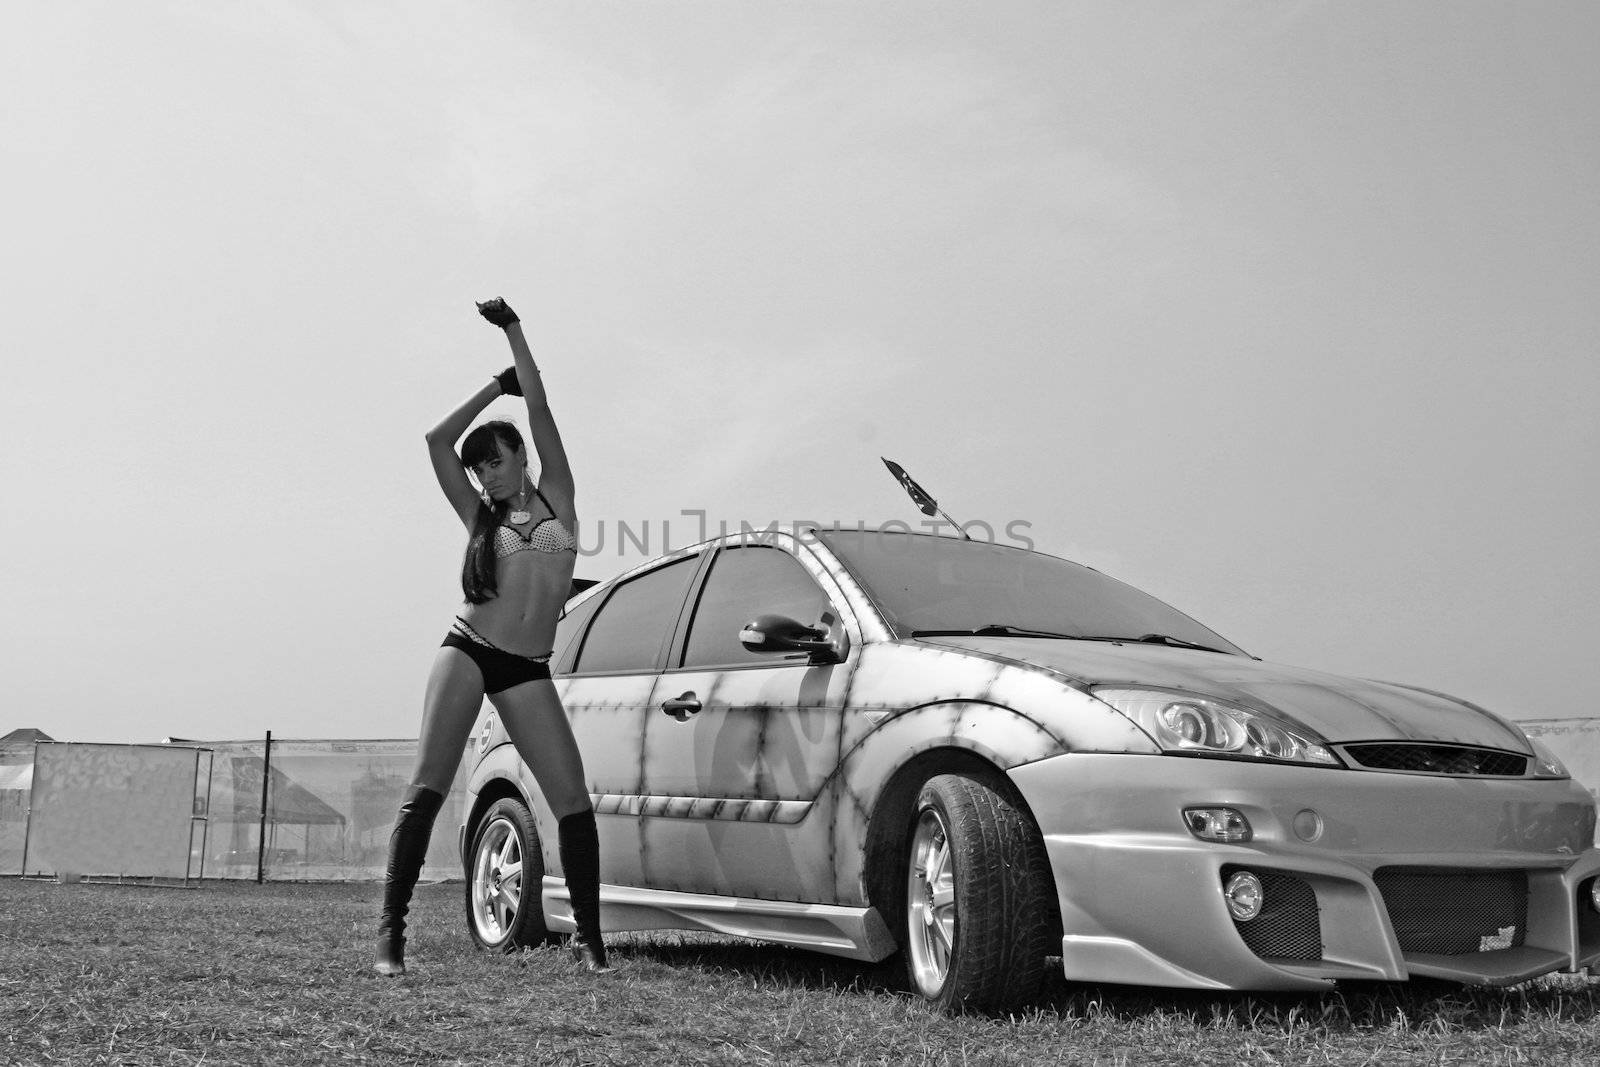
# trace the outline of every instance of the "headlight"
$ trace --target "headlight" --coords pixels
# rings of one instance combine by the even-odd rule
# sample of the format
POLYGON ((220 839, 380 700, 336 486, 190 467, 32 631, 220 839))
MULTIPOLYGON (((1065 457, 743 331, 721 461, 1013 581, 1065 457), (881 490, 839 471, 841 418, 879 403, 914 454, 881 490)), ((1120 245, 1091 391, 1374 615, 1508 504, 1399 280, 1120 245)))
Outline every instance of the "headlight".
POLYGON ((1143 689, 1108 688, 1094 690, 1092 694, 1130 718, 1155 739, 1165 752, 1207 754, 1274 761, 1342 766, 1320 738, 1304 727, 1227 702, 1189 694, 1143 689))
POLYGON ((1543 743, 1535 738, 1528 738, 1534 754, 1533 774, 1535 778, 1556 779, 1564 779, 1571 776, 1560 759, 1543 743))

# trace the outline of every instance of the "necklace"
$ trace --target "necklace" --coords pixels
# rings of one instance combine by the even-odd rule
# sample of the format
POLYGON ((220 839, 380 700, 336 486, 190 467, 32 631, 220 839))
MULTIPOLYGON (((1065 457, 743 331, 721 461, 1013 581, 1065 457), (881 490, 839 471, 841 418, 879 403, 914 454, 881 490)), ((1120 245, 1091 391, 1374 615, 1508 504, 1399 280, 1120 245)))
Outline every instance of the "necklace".
POLYGON ((521 525, 530 522, 532 517, 530 512, 526 508, 526 501, 527 491, 524 489, 518 493, 516 509, 511 511, 507 517, 512 524, 521 525))

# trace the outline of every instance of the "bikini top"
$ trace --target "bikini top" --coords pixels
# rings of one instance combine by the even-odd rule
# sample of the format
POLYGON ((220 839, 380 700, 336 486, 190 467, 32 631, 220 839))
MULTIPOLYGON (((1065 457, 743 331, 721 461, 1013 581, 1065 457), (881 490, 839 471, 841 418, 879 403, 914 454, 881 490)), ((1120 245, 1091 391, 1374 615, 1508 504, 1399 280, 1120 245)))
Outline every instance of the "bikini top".
POLYGON ((496 559, 500 559, 520 551, 538 551, 548 553, 576 551, 575 539, 558 518, 551 516, 542 521, 530 530, 526 539, 513 528, 504 524, 496 531, 495 546, 496 559))
MULTIPOLYGON (((534 526, 525 537, 511 526, 502 525, 497 529, 495 537, 495 553, 498 560, 520 551, 536 551, 548 553, 556 553, 577 550, 574 536, 556 516, 552 514, 534 526)), ((550 511, 554 510, 535 486, 535 492, 550 511)))

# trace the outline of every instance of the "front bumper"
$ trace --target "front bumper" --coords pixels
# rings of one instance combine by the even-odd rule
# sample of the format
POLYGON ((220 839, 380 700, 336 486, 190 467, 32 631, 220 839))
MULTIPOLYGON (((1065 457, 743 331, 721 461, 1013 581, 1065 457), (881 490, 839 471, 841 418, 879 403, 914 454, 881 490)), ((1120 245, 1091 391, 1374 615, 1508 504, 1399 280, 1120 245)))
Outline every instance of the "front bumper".
POLYGON ((1340 979, 1400 980, 1424 975, 1477 984, 1511 984, 1542 974, 1600 964, 1600 918, 1588 904, 1588 882, 1600 874, 1600 852, 1593 847, 1595 806, 1589 794, 1570 780, 1472 779, 1286 766, 1171 756, 1074 753, 1018 767, 1009 772, 1040 825, 1056 885, 1063 927, 1063 971, 1067 979, 1200 988, 1314 990, 1340 979), (1409 898, 1406 915, 1393 914, 1380 886, 1415 872, 1423 885, 1470 889, 1486 880, 1527 884, 1524 929, 1490 923, 1477 950, 1423 951, 1413 929, 1419 922, 1458 927, 1474 909, 1453 893, 1409 898), (1252 946, 1229 913, 1223 893, 1224 867, 1268 874, 1268 910, 1277 887, 1298 881, 1299 909, 1289 921, 1303 923, 1316 947, 1276 956, 1277 947, 1252 946), (1183 826, 1182 808, 1227 805, 1244 813, 1254 829, 1251 842, 1231 845, 1199 841, 1183 826), (1320 833, 1308 841, 1294 830, 1297 814, 1317 813, 1320 833))

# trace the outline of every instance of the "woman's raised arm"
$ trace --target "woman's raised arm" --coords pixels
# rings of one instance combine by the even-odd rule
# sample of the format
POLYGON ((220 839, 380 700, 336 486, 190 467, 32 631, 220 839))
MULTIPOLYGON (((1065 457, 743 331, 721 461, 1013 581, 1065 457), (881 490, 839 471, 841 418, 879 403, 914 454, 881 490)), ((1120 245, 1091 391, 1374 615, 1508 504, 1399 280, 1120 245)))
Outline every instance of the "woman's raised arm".
POLYGON ((540 469, 539 486, 561 517, 570 524, 575 517, 575 490, 572 472, 559 432, 549 406, 546 391, 517 316, 501 297, 477 305, 485 319, 504 330, 513 353, 516 373, 528 410, 530 437, 539 459, 540 469))
POLYGON ((502 385, 492 377, 485 385, 461 403, 425 434, 430 458, 437 479, 444 494, 467 528, 472 529, 481 501, 479 493, 461 464, 455 445, 477 416, 502 394, 502 385))

